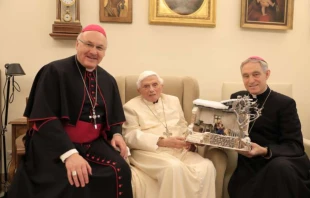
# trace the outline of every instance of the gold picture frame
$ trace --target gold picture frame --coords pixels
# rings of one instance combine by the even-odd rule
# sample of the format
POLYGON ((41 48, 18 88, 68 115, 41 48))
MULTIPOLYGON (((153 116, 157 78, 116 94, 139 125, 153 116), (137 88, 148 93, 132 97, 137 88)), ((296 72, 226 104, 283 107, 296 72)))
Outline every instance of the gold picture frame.
POLYGON ((276 30, 287 30, 293 28, 293 18, 294 0, 241 0, 241 27, 244 28, 269 29, 276 30))
POLYGON ((132 23, 132 0, 100 0, 99 8, 100 6, 99 14, 100 22, 107 22, 126 23, 132 23))
POLYGON ((212 27, 216 27, 216 19, 215 0, 197 0, 191 1, 191 4, 184 5, 188 1, 178 0, 149 0, 149 23, 152 24, 176 25, 191 26, 212 27))

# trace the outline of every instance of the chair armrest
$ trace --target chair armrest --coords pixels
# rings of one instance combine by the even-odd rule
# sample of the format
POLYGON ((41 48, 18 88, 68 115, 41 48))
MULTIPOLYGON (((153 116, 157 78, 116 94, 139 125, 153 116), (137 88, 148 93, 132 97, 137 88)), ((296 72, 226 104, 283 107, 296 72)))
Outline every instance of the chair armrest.
POLYGON ((216 179, 215 183, 216 189, 216 198, 222 198, 223 190, 223 183, 227 168, 227 156, 223 149, 218 148, 209 146, 202 146, 204 147, 199 146, 198 149, 198 153, 204 157, 207 158, 212 161, 214 166, 216 170, 216 179))
POLYGON ((224 150, 227 156, 227 167, 224 178, 223 185, 223 198, 229 198, 228 191, 228 184, 232 175, 234 172, 237 166, 238 153, 236 151, 232 150, 224 149, 226 150, 224 150))
POLYGON ((304 147, 305 151, 309 158, 310 160, 310 140, 308 139, 303 138, 305 139, 303 139, 304 147))

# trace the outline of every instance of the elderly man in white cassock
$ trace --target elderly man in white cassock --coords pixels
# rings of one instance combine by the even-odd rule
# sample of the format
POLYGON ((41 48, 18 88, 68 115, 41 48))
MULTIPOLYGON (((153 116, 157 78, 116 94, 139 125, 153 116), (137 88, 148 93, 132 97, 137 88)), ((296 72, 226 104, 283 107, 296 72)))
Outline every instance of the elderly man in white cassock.
MULTIPOLYGON (((152 178, 157 182, 158 193, 157 198, 211 198, 215 197, 215 182, 216 172, 213 164, 209 159, 205 159, 195 152, 191 152, 194 146, 184 140, 187 132, 187 124, 178 98, 174 96, 163 94, 163 80, 154 71, 144 71, 139 77, 137 84, 138 92, 141 94, 127 102, 124 106, 126 121, 123 125, 123 132, 125 140, 131 151, 130 163, 142 172, 152 178)), ((145 185, 148 188, 156 188, 156 186, 145 185)))

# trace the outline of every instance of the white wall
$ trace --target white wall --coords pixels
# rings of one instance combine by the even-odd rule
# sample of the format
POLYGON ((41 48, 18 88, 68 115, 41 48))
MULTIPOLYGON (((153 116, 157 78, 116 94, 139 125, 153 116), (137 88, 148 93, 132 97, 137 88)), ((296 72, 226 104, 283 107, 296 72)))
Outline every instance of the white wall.
MULTIPOLYGON (((293 95, 297 102, 299 114, 301 119, 304 136, 310 138, 310 121, 309 111, 310 102, 309 98, 310 94, 309 80, 310 76, 310 0, 296 0, 295 2, 293 30, 283 31, 276 31, 245 29, 240 28, 240 14, 241 0, 218 0, 216 8, 217 18, 217 24, 215 28, 148 25, 148 0, 133 0, 133 24, 100 23, 107 30, 109 46, 106 57, 100 65, 114 75, 137 74, 145 70, 153 70, 162 75, 188 75, 195 76, 199 81, 201 93, 201 98, 212 100, 220 100, 221 86, 223 81, 241 81, 239 70, 239 63, 250 55, 258 55, 264 57, 269 64, 272 72, 269 81, 279 83, 284 82, 293 84, 293 95)), ((53 0, 30 0, 26 1, 16 0, 0 1, 0 67, 2 71, 2 89, 5 78, 3 65, 16 62, 21 64, 27 75, 14 78, 21 86, 21 93, 15 92, 15 100, 9 107, 9 120, 21 117, 25 106, 25 99, 30 90, 33 79, 40 67, 51 61, 69 56, 75 53, 74 46, 75 42, 71 40, 55 40, 49 36, 56 16, 56 4, 53 0)), ((81 22, 83 26, 92 23, 99 23, 99 0, 81 0, 81 22)), ((10 127, 7 135, 8 147, 10 147, 10 127)))

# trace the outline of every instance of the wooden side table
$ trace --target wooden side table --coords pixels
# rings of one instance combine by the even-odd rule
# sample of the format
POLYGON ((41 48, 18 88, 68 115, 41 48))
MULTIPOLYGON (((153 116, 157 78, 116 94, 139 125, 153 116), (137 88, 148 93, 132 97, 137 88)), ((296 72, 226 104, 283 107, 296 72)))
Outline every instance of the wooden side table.
POLYGON ((19 118, 9 122, 12 126, 12 159, 11 164, 8 169, 8 178, 9 182, 12 182, 13 177, 15 173, 18 163, 18 158, 17 154, 16 141, 17 138, 26 134, 27 128, 27 120, 24 116, 23 118, 19 118))

